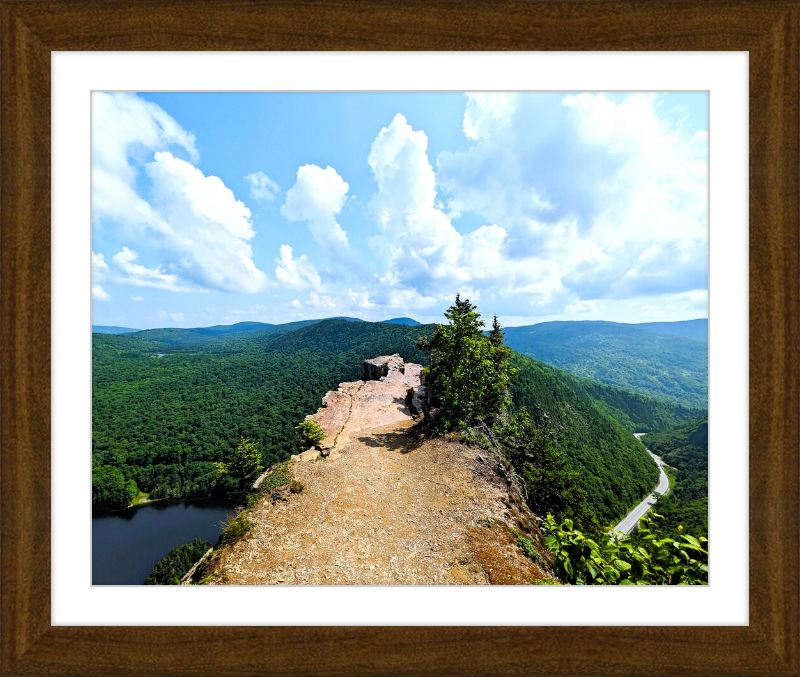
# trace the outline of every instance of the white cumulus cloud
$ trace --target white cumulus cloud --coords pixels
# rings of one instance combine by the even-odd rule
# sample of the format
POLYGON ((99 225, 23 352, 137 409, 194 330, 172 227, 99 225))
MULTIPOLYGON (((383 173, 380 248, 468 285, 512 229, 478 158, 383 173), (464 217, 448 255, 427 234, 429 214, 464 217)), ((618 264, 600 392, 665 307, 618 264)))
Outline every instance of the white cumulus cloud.
POLYGON ((138 258, 138 254, 127 247, 123 247, 123 249, 112 257, 113 262, 123 275, 116 278, 117 282, 125 283, 137 286, 149 287, 174 291, 189 291, 189 288, 181 286, 176 275, 166 273, 160 268, 150 269, 135 262, 138 258))
POLYGON ((280 191, 280 186, 261 170, 243 177, 250 185, 250 193, 253 198, 260 202, 269 201, 273 201, 280 191))
POLYGON ((402 287, 432 290, 449 287, 467 279, 468 275, 460 265, 461 237, 448 218, 436 205, 436 178, 427 156, 427 136, 422 130, 414 131, 403 115, 397 114, 389 125, 380 131, 372 145, 368 160, 379 189, 370 204, 382 235, 373 240, 373 245, 388 258, 388 272, 384 281, 402 287))
POLYGON ((92 284, 92 298, 96 300, 105 301, 111 301, 111 296, 105 291, 101 285, 97 284, 92 284))
POLYGON ((277 265, 275 273, 276 280, 281 286, 292 289, 301 289, 309 287, 313 287, 318 289, 322 287, 322 282, 315 268, 304 254, 294 259, 292 246, 283 244, 280 248, 280 256, 276 261, 277 265))
MULTIPOLYGON (((218 177, 205 175, 196 165, 198 158, 193 135, 185 130, 161 108, 133 94, 119 93, 94 93, 92 101, 92 150, 93 222, 100 228, 117 227, 121 236, 155 250, 164 267, 159 273, 172 279, 168 283, 161 279, 162 288, 180 290, 192 288, 251 293, 263 290, 269 284, 266 275, 255 266, 249 242, 255 235, 249 210, 218 177), (146 199, 138 193, 142 167, 150 183, 151 198, 146 199)), ((157 276, 134 275, 130 279, 131 284, 143 279, 160 280, 157 276)))
POLYGON ((689 133, 659 115, 659 98, 652 93, 612 97, 602 94, 553 94, 469 94, 464 119, 464 134, 474 143, 466 152, 442 152, 437 159, 437 184, 443 192, 448 213, 454 219, 471 212, 506 234, 477 230, 464 237, 474 241, 468 257, 472 276, 501 284, 501 278, 513 279, 506 292, 537 295, 538 312, 585 312, 589 301, 678 293, 707 288, 707 132, 689 133))
POLYGON ((282 215, 290 221, 306 221, 315 240, 332 254, 342 254, 347 251, 349 244, 347 235, 335 218, 343 208, 350 185, 330 165, 324 169, 316 165, 299 166, 295 185, 286 194, 285 202, 281 209, 282 215))

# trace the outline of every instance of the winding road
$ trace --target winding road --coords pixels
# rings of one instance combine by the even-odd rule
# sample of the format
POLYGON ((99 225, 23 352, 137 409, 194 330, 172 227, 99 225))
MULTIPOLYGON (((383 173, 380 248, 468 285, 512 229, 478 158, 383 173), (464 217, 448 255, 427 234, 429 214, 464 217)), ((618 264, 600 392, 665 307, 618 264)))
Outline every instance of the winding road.
MULTIPOLYGON (((613 529, 614 532, 621 532, 627 535, 635 528, 640 518, 657 502, 658 498, 656 494, 663 495, 669 490, 669 479, 663 468, 663 460, 648 449, 647 451, 655 461, 659 469, 659 481, 653 493, 648 496, 625 516, 613 529)), ((634 433, 634 437, 640 438, 646 433, 634 433)))

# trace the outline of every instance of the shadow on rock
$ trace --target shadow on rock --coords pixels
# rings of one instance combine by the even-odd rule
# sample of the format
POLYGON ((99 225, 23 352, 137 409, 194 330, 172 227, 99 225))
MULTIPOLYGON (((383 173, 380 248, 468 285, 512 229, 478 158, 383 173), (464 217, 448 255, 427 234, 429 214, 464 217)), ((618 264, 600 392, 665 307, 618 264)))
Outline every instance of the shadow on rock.
POLYGON ((358 438, 358 441, 371 448, 385 448, 390 451, 398 451, 404 454, 414 451, 422 445, 425 440, 424 436, 418 434, 413 431, 403 430, 384 433, 376 433, 358 438))

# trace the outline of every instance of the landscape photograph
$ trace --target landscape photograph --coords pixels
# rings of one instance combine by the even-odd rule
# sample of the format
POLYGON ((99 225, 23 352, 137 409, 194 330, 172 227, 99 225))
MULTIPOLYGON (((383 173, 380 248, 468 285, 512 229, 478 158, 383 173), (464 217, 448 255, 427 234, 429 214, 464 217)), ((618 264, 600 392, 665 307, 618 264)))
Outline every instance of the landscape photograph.
POLYGON ((96 92, 92 93, 92 414, 92 585, 708 585, 709 581, 708 440, 708 241, 708 92, 96 92))

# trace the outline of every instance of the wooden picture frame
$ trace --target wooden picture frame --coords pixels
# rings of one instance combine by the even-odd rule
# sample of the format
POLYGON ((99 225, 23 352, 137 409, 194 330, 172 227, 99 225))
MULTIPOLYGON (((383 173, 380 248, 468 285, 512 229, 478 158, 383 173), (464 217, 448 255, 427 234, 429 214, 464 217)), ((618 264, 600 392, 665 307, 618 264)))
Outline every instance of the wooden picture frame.
POLYGON ((798 112, 800 0, 615 1, 353 0, 345 1, 191 0, 0 0, 0 177, 2 181, 0 221, 0 405, 2 544, 0 551, 1 670, 3 675, 219 675, 223 674, 428 675, 800 675, 798 454, 800 398, 800 240, 798 191, 800 161, 798 112), (747 50, 750 68, 750 440, 750 569, 749 627, 319 627, 50 627, 50 584, 50 52, 61 50, 354 50, 747 50))

